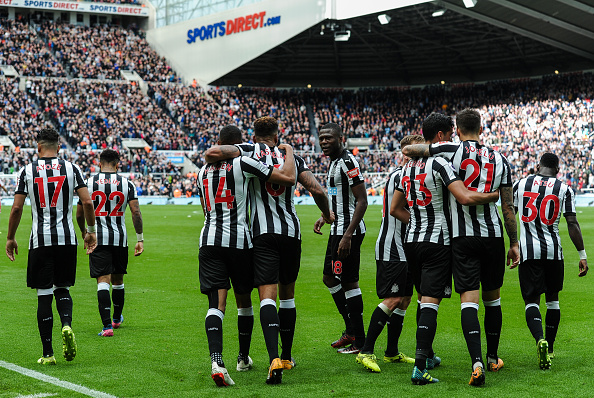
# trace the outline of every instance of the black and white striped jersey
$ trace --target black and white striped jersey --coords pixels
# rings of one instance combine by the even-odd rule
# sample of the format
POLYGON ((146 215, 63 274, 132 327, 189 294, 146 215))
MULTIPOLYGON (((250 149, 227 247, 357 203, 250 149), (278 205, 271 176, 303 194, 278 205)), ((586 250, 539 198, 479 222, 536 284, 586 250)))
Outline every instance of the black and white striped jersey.
MULTIPOLYGON (((354 213, 357 202, 351 188, 360 184, 365 184, 357 160, 348 150, 345 149, 340 155, 330 163, 327 178, 328 193, 330 198, 332 209, 335 215, 335 220, 331 228, 330 235, 344 235, 350 224, 354 213)), ((366 230, 363 218, 352 235, 364 234, 366 230)))
POLYGON ((77 240, 72 218, 72 210, 74 191, 85 186, 84 178, 79 167, 66 160, 55 158, 40 158, 22 168, 19 172, 15 194, 28 195, 31 201, 32 217, 32 226, 29 244, 29 249, 34 249, 45 246, 64 245, 77 245, 77 240))
MULTIPOLYGON (((251 230, 253 237, 265 234, 277 234, 301 239, 300 222, 295 209, 293 200, 294 196, 294 187, 287 187, 255 179, 250 184, 250 196, 251 230)), ((247 156, 278 168, 284 164, 286 153, 277 147, 271 148, 264 144, 241 144, 237 145, 242 155, 247 156)), ((300 173, 309 170, 301 156, 294 155, 296 170, 296 183, 300 173)))
POLYGON ((96 225, 97 245, 127 247, 128 243, 125 219, 125 211, 129 202, 133 200, 138 200, 134 184, 126 178, 116 173, 107 173, 101 172, 90 177, 87 181, 87 186, 94 204, 96 220, 96 225))
POLYGON ((514 184, 514 204, 518 210, 521 226, 520 240, 519 242, 521 262, 531 259, 540 259, 559 260, 563 259, 563 255, 558 225, 561 213, 565 216, 576 214, 575 203, 575 194, 571 187, 554 177, 548 177, 536 174, 525 177, 514 184))
MULTIPOLYGON (((487 193, 492 192, 502 187, 512 187, 511 171, 507 159, 497 151, 482 145, 476 141, 464 141, 459 143, 443 142, 432 144, 429 149, 432 156, 440 156, 451 162, 457 174, 469 190, 487 193)), ((469 236, 478 237, 503 237, 503 228, 496 203, 492 202, 484 205, 470 206, 464 206, 457 202, 453 194, 449 193, 450 207, 452 215, 452 238, 469 236)))
POLYGON ((225 161, 204 165, 199 172, 197 181, 199 192, 204 204, 206 217, 200 236, 200 246, 215 246, 242 249, 252 248, 252 243, 249 228, 247 223, 248 211, 247 203, 248 197, 248 186, 251 179, 256 178, 267 180, 273 172, 273 166, 264 164, 253 159, 245 157, 239 157, 225 161))
POLYGON ((406 231, 406 225, 401 222, 396 218, 390 215, 390 206, 394 194, 395 188, 400 182, 402 168, 398 167, 394 172, 390 174, 384 189, 383 199, 382 220, 378 237, 375 248, 375 256, 376 260, 387 261, 406 261, 403 245, 403 241, 406 231))
POLYGON ((459 179, 454 172, 451 164, 441 157, 430 157, 428 158, 415 158, 406 163, 402 170, 400 184, 395 188, 404 193, 410 209, 411 215, 407 231, 406 242, 410 243, 425 242, 450 245, 450 218, 448 202, 448 191, 446 187, 453 182, 459 179))

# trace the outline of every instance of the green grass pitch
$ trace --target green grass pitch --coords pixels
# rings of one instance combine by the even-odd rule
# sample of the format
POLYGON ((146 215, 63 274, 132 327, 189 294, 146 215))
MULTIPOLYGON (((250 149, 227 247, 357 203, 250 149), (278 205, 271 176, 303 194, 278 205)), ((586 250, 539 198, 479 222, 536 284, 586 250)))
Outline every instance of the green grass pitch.
MULTIPOLYGON (((26 208, 17 236, 21 252, 13 264, 4 256, 0 264, 2 337, 0 360, 38 371, 57 378, 120 397, 195 397, 219 394, 230 397, 265 396, 321 396, 336 397, 359 396, 535 397, 540 396, 593 397, 594 322, 592 315, 593 275, 577 278, 578 255, 568 237, 564 220, 560 227, 566 260, 565 287, 560 296, 562 318, 555 349, 556 356, 551 371, 538 370, 535 345, 526 326, 516 270, 507 270, 502 291, 503 328, 499 354, 506 363, 501 373, 487 375, 486 386, 477 389, 468 385, 471 363, 461 331, 459 295, 441 303, 434 349, 444 362, 431 374, 442 381, 436 385, 414 386, 410 383, 411 365, 380 363, 382 374, 371 374, 355 363, 355 356, 338 354, 329 346, 342 332, 342 322, 328 291, 322 283, 322 267, 328 231, 327 225, 323 236, 313 235, 312 228, 319 211, 313 206, 297 207, 303 228, 302 265, 296 289, 297 327, 293 352, 297 362, 296 369, 284 372, 283 383, 277 386, 266 386, 267 356, 259 322, 257 291, 253 291, 255 322, 251 353, 256 369, 243 373, 234 371, 237 352, 237 309, 231 292, 224 322, 224 358, 236 386, 218 390, 210 377, 210 362, 204 326, 207 301, 198 289, 198 237, 204 220, 199 206, 142 206, 146 252, 139 258, 130 257, 126 286, 125 321, 113 338, 98 338, 101 325, 97 308, 95 280, 89 277, 88 260, 79 246, 77 283, 71 290, 74 303, 74 329, 78 344, 78 356, 68 364, 62 357, 57 313, 54 322, 54 345, 58 366, 42 367, 35 362, 42 352, 36 321, 36 295, 26 285, 27 242, 30 229, 30 209, 26 208)), ((368 232, 363 245, 360 283, 365 304, 364 319, 367 327, 371 313, 379 301, 375 293, 375 269, 374 250, 381 214, 380 206, 370 206, 365 217, 368 232)), ((60 397, 78 397, 83 395, 0 368, 0 397, 40 394, 55 394, 60 397)), ((415 356, 415 305, 410 305, 399 345, 402 352, 415 356)), ((588 253, 593 254, 594 210, 583 208, 578 214, 588 253)), ((377 341, 376 355, 382 359, 386 341, 385 331, 377 341)), ((0 235, 5 237, 9 208, 5 206, 0 235)), ((484 310, 480 307, 481 327, 484 310)), ((128 230, 133 231, 129 215, 128 230)))

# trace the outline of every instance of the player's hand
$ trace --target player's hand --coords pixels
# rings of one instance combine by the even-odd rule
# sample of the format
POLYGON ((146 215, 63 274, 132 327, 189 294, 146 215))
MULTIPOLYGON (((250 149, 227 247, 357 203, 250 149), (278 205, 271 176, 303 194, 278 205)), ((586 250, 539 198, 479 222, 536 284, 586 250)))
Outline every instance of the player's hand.
POLYGON ((335 219, 335 215, 333 211, 331 209, 328 217, 326 217, 322 212, 322 216, 323 218, 325 223, 327 224, 331 224, 333 223, 335 219))
POLYGON ((278 145, 278 147, 279 149, 284 150, 288 152, 289 151, 293 151, 293 147, 285 143, 278 145))
POLYGON ((314 233, 321 235, 322 235, 321 229, 325 222, 323 217, 321 217, 315 222, 314 227, 314 233))
POLYGON ((88 233, 85 235, 84 242, 84 248, 86 249, 86 253, 87 255, 92 253, 95 249, 97 245, 96 233, 88 233))
POLYGON ((519 245, 520 244, 516 243, 512 245, 511 245, 508 251, 507 256, 507 265, 512 269, 518 266, 520 261, 519 245))
POLYGON ((339 243, 338 250, 338 257, 342 260, 346 258, 347 258, 350 253, 351 247, 351 237, 344 235, 339 243))
POLYGON ((15 259, 15 254, 18 255, 18 245, 15 239, 8 239, 6 245, 6 251, 7 257, 12 261, 16 260, 15 259))
MULTIPOLYGON (((589 267, 588 269, 587 260, 585 259, 579 261, 579 272, 578 276, 581 277, 585 276, 587 274, 589 267)), ((8 245, 7 246, 8 248, 8 245)), ((10 256, 9 257, 10 259, 10 256)))
POLYGON ((143 241, 140 241, 136 243, 134 252, 134 256, 139 256, 143 253, 144 249, 143 245, 143 241))

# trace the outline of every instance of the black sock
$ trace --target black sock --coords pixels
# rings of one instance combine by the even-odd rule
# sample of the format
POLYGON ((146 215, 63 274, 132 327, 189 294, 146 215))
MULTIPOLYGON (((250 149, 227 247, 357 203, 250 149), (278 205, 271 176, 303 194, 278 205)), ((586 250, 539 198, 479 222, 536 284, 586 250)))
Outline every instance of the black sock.
POLYGON ((483 363, 482 356, 480 330, 480 324, 478 318, 478 303, 475 307, 470 305, 474 303, 462 303, 463 307, 466 304, 467 306, 462 308, 461 313, 461 323, 463 332, 471 359, 473 365, 477 362, 483 363))
POLYGON ((113 319, 119 320, 121 317, 125 299, 125 291, 123 283, 122 285, 116 285, 112 285, 112 291, 113 313, 113 319), (121 286, 121 289, 117 288, 121 286))
POLYGON ((250 308, 246 308, 238 309, 238 318, 237 323, 238 327, 239 349, 239 356, 246 362, 249 355, 254 322, 253 309, 251 306, 250 308))
POLYGON ((426 361, 428 357, 432 357, 430 354, 433 340, 435 336, 437 321, 437 312, 436 308, 426 307, 421 309, 420 313, 419 322, 417 328, 416 337, 417 343, 416 343, 415 366, 421 371, 426 370, 426 361))
MULTIPOLYGON (((421 304, 418 300, 417 302, 417 306, 416 319, 417 326, 418 326, 421 313, 421 304)), ((435 355, 433 350, 431 346, 428 353, 428 357, 432 359, 435 355)))
POLYGON ((345 292, 348 310, 354 337, 355 337, 355 347, 362 347, 365 342, 365 332, 363 320, 363 301, 360 289, 356 288, 345 292))
POLYGON ((98 305, 99 313, 102 321, 103 327, 111 326, 111 303, 110 294, 109 290, 97 290, 98 305))
POLYGON ((281 359, 290 360, 294 336, 296 321, 296 309, 294 303, 294 298, 289 300, 282 300, 278 311, 279 321, 279 328, 282 350, 281 355, 281 359))
POLYGON ((484 327, 487 345, 487 359, 495 360, 496 364, 498 357, 498 350, 500 339, 502 323, 502 313, 500 305, 488 305, 485 302, 485 308, 484 327))
POLYGON ((209 308, 205 322, 205 326, 211 359, 213 362, 217 362, 218 365, 224 367, 224 363, 222 359, 223 341, 223 333, 222 324, 224 316, 223 312, 217 309, 209 308))
POLYGON ((276 303, 270 299, 265 299, 261 301, 269 300, 270 302, 264 303, 263 306, 261 302, 260 315, 260 320, 267 349, 269 356, 270 364, 274 359, 279 357, 278 350, 279 322, 280 323, 278 314, 276 308, 276 303))
POLYGON ((38 302, 37 315, 38 327, 43 349, 43 356, 53 356, 52 339, 53 318, 52 303, 53 297, 50 293, 49 295, 44 295, 38 296, 38 302))
POLYGON ((525 313, 526 311, 526 320, 528 327, 534 338, 537 342, 543 338, 543 332, 541 314, 538 305, 533 305, 526 307, 525 313))
POLYGON ((67 326, 71 326, 72 321, 73 303, 68 289, 60 288, 54 290, 54 295, 56 299, 56 304, 57 310, 61 319, 62 327, 67 326))
POLYGON ((376 341, 379 336, 384 328, 385 325, 389 318, 389 315, 385 311, 389 309, 384 305, 385 310, 380 306, 376 307, 372 314, 366 338, 363 346, 360 352, 367 354, 373 354, 375 346, 376 341))
POLYGON ((396 356, 399 352, 398 344, 401 333, 402 332, 404 317, 405 310, 396 309, 389 318, 387 325, 387 332, 388 336, 387 341, 387 347, 385 353, 385 357, 391 357, 396 356))
POLYGON ((333 299, 337 308, 339 312, 342 315, 345 325, 346 334, 353 335, 353 332, 348 310, 346 297, 341 285, 337 285, 337 286, 329 288, 333 299))
POLYGON ((560 309, 547 309, 545 320, 546 330, 546 339, 548 343, 548 348, 549 352, 553 352, 554 348, 553 348, 560 321, 560 309))

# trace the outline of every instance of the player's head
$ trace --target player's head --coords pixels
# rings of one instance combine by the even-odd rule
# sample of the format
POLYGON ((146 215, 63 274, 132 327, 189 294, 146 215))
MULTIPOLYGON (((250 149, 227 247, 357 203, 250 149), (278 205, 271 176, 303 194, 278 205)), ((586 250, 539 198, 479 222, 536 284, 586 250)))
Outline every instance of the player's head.
POLYGON ((538 168, 539 172, 551 172, 555 175, 559 172, 559 160, 558 156, 552 153, 547 152, 541 156, 538 168), (550 170, 544 170, 548 168, 550 170))
POLYGON ((51 128, 43 128, 37 135, 37 139, 36 139, 38 146, 38 151, 45 150, 57 151, 59 147, 59 135, 55 129, 51 128))
POLYGON ((444 141, 451 141, 451 139, 453 132, 454 123, 451 117, 440 113, 433 112, 423 121, 422 128, 422 133, 427 143, 432 143, 444 141))
POLYGON ((99 159, 102 172, 106 167, 106 166, 117 170, 120 160, 120 156, 118 152, 114 150, 110 149, 106 149, 101 152, 99 159))
MULTIPOLYGON (((426 143, 425 142, 425 138, 421 135, 407 135, 409 136, 405 136, 400 142, 400 145, 401 149, 409 145, 420 144, 426 143)), ((409 162, 410 158, 406 156, 403 156, 403 163, 409 162)))
POLYGON ((466 108, 456 114, 456 126, 458 134, 466 136, 470 135, 471 136, 479 135, 482 131, 481 122, 481 118, 480 114, 476 109, 466 108))
POLYGON ((321 148, 325 155, 332 157, 336 157, 342 152, 343 148, 344 136, 341 128, 338 124, 334 123, 326 123, 319 131, 319 140, 321 148))
POLYGON ((278 123, 276 119, 272 117, 267 116, 256 119, 254 123, 254 141, 259 142, 265 141, 273 143, 276 145, 278 141, 278 123))
POLYGON ((233 125, 227 125, 221 129, 219 136, 218 145, 231 145, 238 144, 242 142, 242 132, 237 126, 233 125))

